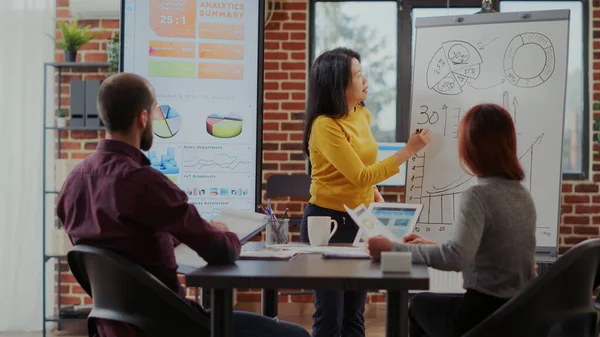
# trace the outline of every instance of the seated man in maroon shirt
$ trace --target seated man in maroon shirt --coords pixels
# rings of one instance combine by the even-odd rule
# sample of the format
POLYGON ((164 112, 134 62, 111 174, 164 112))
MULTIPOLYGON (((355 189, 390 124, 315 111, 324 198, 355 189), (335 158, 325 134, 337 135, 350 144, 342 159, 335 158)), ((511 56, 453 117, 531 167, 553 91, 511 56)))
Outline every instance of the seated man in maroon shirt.
MULTIPOLYGON (((209 223, 202 219, 195 207, 188 203, 187 195, 165 176, 150 166, 150 162, 140 150, 148 151, 152 144, 152 113, 157 105, 154 90, 147 80, 134 74, 122 73, 111 76, 102 83, 98 97, 99 114, 106 128, 106 138, 99 142, 96 152, 83 161, 70 173, 58 197, 57 214, 73 243, 93 245, 114 251, 130 259, 154 275, 173 291, 184 297, 184 292, 177 278, 177 267, 173 244, 177 240, 186 244, 210 264, 223 264, 232 263, 238 259, 240 252, 240 243, 236 235, 228 230, 226 225, 221 223, 209 223)), ((308 331, 299 326, 256 314, 244 312, 234 312, 234 330, 236 336, 264 336, 309 337, 308 331)), ((126 337, 146 336, 138 329, 129 325, 107 320, 97 320, 97 337, 126 337)), ((189 301, 197 308, 209 317, 197 303, 189 301)))

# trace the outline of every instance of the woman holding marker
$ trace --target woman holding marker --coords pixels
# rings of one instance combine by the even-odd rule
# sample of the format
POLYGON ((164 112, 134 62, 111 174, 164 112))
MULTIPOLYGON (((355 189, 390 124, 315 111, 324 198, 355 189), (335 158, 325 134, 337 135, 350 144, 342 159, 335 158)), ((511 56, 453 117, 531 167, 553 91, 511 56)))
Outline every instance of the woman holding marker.
POLYGON ((373 237, 368 240, 369 253, 373 259, 379 259, 382 251, 411 251, 413 261, 423 263, 436 269, 463 272, 465 295, 460 297, 429 293, 418 294, 411 301, 409 312, 411 337, 446 337, 461 336, 490 315, 523 289, 535 277, 536 209, 530 193, 521 183, 524 173, 517 155, 517 144, 514 124, 508 112, 498 105, 485 104, 473 107, 462 119, 458 131, 458 154, 462 165, 467 172, 477 177, 477 184, 462 192, 452 237, 446 242, 438 244, 412 233, 402 238, 402 243, 392 242, 384 237, 373 237))
MULTIPOLYGON (((327 216, 337 221, 338 229, 330 241, 332 243, 352 243, 359 229, 345 211, 344 205, 354 209, 362 203, 366 206, 375 201, 384 201, 375 185, 398 173, 400 166, 429 143, 429 131, 425 129, 418 133, 414 131, 405 147, 386 159, 377 162, 377 144, 370 130, 370 114, 363 103, 367 97, 367 80, 362 72, 359 53, 345 48, 336 48, 319 55, 310 69, 307 105, 304 124, 304 152, 310 160, 312 169, 311 198, 305 210, 301 226, 301 242, 308 242, 308 218, 312 216, 327 216)), ((314 290, 316 312, 312 315, 314 320, 312 332, 314 337, 365 336, 364 323, 364 309, 367 292, 314 290)))

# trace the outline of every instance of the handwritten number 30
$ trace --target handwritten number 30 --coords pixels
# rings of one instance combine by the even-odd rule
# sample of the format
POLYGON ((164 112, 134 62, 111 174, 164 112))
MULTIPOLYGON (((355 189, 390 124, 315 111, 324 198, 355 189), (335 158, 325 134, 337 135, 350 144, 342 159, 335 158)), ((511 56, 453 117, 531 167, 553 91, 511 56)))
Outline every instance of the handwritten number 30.
POLYGON ((427 124, 427 123, 431 124, 435 124, 440 119, 439 114, 435 111, 428 113, 429 108, 427 106, 423 105, 419 108, 424 109, 424 110, 420 112, 420 115, 423 115, 424 121, 422 122, 420 121, 416 123, 419 124, 427 124))

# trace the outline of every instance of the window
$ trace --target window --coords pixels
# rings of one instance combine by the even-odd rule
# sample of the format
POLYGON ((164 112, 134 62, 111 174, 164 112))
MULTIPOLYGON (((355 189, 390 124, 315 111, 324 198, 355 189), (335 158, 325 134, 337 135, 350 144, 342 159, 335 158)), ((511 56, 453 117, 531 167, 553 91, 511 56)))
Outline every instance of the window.
MULTIPOLYGON (((404 129, 409 119, 410 81, 415 32, 414 25, 415 18, 437 16, 474 14, 481 9, 482 0, 458 0, 451 3, 453 7, 447 8, 447 0, 403 0, 401 10, 395 1, 375 1, 311 0, 311 61, 322 51, 342 45, 355 49, 361 54, 369 82, 370 94, 366 105, 374 115, 373 132, 378 141, 406 141, 408 134, 404 129), (410 41, 410 45, 399 45, 397 41, 410 41)), ((589 172, 589 153, 590 143, 589 130, 588 58, 587 53, 589 40, 587 30, 589 12, 583 0, 558 1, 492 0, 494 10, 504 12, 559 9, 570 9, 569 56, 563 154, 563 170, 565 179, 587 179, 589 172)))
POLYGON ((325 51, 340 46, 348 47, 357 51, 361 56, 361 63, 368 81, 369 95, 365 103, 372 115, 372 131, 376 140, 382 142, 396 142, 397 90, 397 3, 393 1, 363 1, 341 2, 324 2, 318 1, 314 7, 313 52, 310 58, 312 62, 316 56, 325 51))

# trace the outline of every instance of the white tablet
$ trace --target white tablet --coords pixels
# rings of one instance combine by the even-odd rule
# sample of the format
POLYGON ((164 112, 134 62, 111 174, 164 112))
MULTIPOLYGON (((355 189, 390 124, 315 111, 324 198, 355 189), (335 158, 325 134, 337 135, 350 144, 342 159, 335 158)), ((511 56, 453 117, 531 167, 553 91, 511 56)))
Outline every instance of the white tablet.
MULTIPOLYGON (((369 207, 369 211, 378 218, 379 221, 388 228, 391 233, 396 237, 398 241, 404 236, 412 232, 413 232, 419 218, 423 205, 421 204, 393 203, 372 203, 369 207)), ((353 244, 360 244, 365 233, 360 228, 353 244)))

